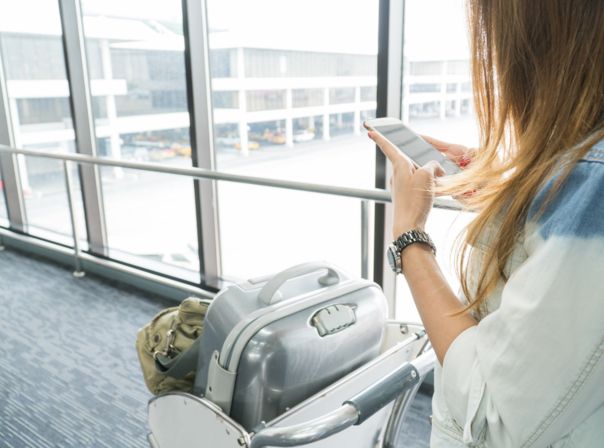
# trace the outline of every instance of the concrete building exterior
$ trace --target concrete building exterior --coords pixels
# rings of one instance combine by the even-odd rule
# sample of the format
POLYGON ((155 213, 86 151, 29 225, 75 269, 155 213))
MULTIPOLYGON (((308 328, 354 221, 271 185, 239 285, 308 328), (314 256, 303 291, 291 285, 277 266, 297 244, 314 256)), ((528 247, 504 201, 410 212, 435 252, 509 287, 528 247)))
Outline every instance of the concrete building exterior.
MULTIPOLYGON (((221 32, 210 33, 212 83, 216 148, 235 147, 244 155, 264 145, 282 145, 290 147, 315 139, 329 140, 334 135, 343 133, 360 134, 363 120, 374 116, 376 107, 376 55, 336 52, 314 48, 280 48, 275 43, 255 42, 221 32)), ((88 63, 99 153, 109 157, 161 158, 173 155, 187 156, 189 116, 187 110, 183 39, 180 31, 156 21, 84 16, 88 63)), ((32 29, 24 23, 2 21, 0 35, 7 74, 7 87, 18 147, 63 151, 74 151, 68 86, 63 65, 59 25, 32 29), (24 60, 39 56, 35 63, 24 60)), ((403 120, 425 117, 458 116, 469 111, 471 95, 467 60, 440 54, 439 59, 404 58, 403 120)), ((27 189, 27 177, 42 174, 34 161, 28 160, 29 169, 22 168, 22 178, 27 189)))

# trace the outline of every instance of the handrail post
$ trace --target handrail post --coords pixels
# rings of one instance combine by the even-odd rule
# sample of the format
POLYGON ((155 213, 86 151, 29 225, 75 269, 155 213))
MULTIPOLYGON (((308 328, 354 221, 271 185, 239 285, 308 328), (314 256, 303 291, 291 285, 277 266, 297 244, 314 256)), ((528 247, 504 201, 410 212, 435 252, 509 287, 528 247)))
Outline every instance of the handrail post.
POLYGON ((69 169, 68 161, 64 160, 63 163, 63 168, 68 204, 72 230, 74 250, 74 269, 73 276, 78 278, 84 277, 85 273, 82 269, 80 255, 79 238, 75 215, 73 204, 72 178, 69 169))
POLYGON ((361 276, 365 279, 369 279, 370 263, 369 257, 370 251, 369 245, 370 231, 369 233, 370 219, 370 204, 368 200, 362 200, 361 203, 361 276))

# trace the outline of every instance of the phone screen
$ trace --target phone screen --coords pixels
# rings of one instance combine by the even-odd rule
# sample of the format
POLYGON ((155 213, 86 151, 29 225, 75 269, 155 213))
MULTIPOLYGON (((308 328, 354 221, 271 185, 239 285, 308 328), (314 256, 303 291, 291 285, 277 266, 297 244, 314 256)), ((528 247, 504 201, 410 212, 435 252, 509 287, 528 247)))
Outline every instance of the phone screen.
POLYGON ((421 166, 432 160, 438 161, 449 175, 459 172, 460 168, 453 162, 447 158, 439 151, 401 123, 390 124, 380 124, 369 121, 368 124, 386 138, 408 156, 416 163, 421 166))

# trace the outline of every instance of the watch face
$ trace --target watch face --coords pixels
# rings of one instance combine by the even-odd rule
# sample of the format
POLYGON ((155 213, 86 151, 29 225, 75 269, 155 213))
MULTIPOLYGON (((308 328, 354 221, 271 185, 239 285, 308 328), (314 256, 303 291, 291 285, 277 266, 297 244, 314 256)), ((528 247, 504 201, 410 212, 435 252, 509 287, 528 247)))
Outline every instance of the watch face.
POLYGON ((387 253, 387 258, 390 266, 393 271, 397 272, 397 264, 396 260, 397 256, 397 250, 395 246, 391 244, 388 248, 387 253))

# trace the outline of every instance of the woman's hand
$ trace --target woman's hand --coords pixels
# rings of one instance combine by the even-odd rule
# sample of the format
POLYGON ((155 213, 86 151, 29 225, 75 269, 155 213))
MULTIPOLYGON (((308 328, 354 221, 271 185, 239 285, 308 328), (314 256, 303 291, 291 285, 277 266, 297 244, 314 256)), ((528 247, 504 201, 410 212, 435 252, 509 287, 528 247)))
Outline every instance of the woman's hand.
POLYGON ((390 181, 392 189, 392 198, 394 209, 394 217, 393 234, 394 238, 409 230, 416 229, 424 230, 427 218, 432 207, 434 198, 433 190, 436 177, 445 175, 443 168, 435 161, 431 161, 422 167, 418 167, 393 144, 376 131, 369 131, 368 136, 375 142, 392 164, 393 170, 393 175, 390 181))
POLYGON ((465 168, 470 163, 474 150, 463 145, 449 143, 424 135, 420 136, 427 142, 457 164, 461 169, 465 168))

